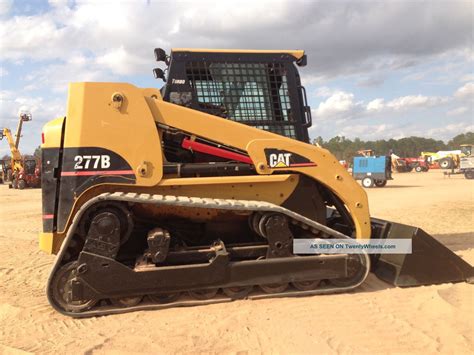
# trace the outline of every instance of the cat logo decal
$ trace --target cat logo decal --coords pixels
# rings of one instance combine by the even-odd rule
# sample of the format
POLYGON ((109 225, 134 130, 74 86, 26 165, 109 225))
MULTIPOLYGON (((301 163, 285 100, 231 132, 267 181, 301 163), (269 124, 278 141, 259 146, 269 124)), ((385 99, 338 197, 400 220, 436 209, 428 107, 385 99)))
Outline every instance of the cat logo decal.
POLYGON ((278 153, 273 153, 269 155, 269 166, 273 168, 280 168, 289 167, 290 165, 290 158, 292 154, 290 153, 284 153, 276 154, 278 153))
POLYGON ((270 149, 265 149, 265 153, 267 160, 268 167, 275 169, 287 168, 292 167, 312 167, 317 166, 317 164, 304 157, 294 153, 284 150, 269 148, 270 149))

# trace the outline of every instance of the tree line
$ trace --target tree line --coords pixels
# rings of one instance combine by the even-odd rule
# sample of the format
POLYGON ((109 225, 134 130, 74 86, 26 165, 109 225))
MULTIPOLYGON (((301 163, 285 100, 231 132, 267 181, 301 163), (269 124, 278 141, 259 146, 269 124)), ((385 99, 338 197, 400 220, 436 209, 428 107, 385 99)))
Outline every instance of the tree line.
POLYGON ((359 150, 368 149, 374 150, 377 155, 384 155, 392 152, 401 157, 416 157, 420 156, 421 152, 436 152, 440 150, 457 150, 461 144, 474 144, 474 132, 468 132, 457 135, 446 143, 441 140, 436 140, 431 138, 415 137, 415 136, 398 139, 367 141, 356 138, 352 140, 342 136, 337 136, 326 141, 320 136, 313 140, 313 144, 318 144, 332 153, 340 160, 351 161, 359 150))

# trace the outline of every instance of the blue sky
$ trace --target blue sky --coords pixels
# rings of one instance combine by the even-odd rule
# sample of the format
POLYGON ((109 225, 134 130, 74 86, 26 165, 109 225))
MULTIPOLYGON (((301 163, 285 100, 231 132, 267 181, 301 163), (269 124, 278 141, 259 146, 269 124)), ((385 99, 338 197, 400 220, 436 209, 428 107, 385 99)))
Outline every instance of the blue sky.
MULTIPOLYGON (((67 83, 75 81, 122 81, 145 87, 162 86, 151 75, 155 66, 153 49, 179 47, 277 49, 305 49, 308 56, 308 66, 300 70, 312 109, 314 126, 309 131, 313 138, 320 135, 327 139, 336 135, 366 139, 397 138, 414 135, 446 140, 457 134, 474 130, 473 1, 327 1, 240 1, 199 2, 147 1, 106 1, 58 0, 16 1, 0 0, 0 127, 16 128, 18 110, 30 110, 34 118, 25 128, 21 145, 22 152, 31 152, 39 145, 41 126, 49 120, 64 114, 67 96, 67 83)), ((0 155, 7 153, 7 144, 0 144, 0 155)))

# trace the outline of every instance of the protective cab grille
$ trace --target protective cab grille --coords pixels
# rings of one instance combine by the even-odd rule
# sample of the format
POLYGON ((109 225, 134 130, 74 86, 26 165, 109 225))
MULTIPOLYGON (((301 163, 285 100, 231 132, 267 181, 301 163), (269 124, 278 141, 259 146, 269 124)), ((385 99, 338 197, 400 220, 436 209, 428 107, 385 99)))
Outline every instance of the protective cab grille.
POLYGON ((185 64, 186 75, 196 97, 199 110, 214 115, 229 119, 292 138, 296 138, 295 118, 292 112, 286 69, 284 63, 250 63, 222 62, 190 61, 185 64))

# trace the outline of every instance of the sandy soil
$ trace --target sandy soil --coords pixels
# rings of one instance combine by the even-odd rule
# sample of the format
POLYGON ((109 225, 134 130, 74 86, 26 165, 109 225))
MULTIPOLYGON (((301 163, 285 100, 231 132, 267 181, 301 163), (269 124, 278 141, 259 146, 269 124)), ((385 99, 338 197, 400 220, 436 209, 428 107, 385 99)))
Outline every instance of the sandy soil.
MULTIPOLYGON (((473 310, 474 286, 466 284, 451 284, 403 289, 392 287, 372 275, 358 290, 348 294, 252 301, 238 301, 226 304, 131 313, 122 315, 76 320, 59 315, 48 305, 44 292, 44 286, 54 258, 38 251, 37 234, 41 227, 39 190, 17 191, 9 190, 6 185, 0 185, 0 353, 44 352, 67 353, 221 353, 293 353, 297 352, 340 353, 474 353, 474 314, 473 310)), ((440 170, 427 173, 397 174, 386 188, 368 190, 372 215, 422 227, 474 265, 473 232, 474 183, 459 176, 444 178, 440 170)))

